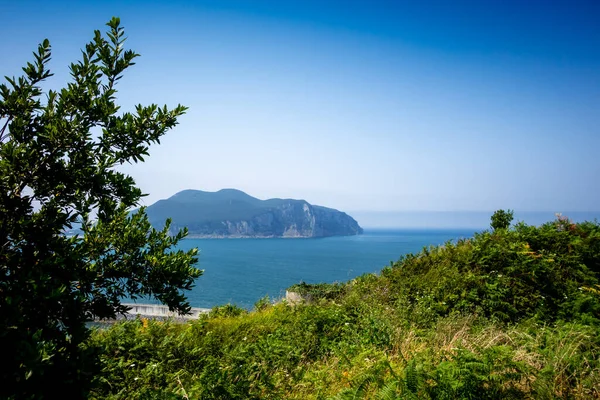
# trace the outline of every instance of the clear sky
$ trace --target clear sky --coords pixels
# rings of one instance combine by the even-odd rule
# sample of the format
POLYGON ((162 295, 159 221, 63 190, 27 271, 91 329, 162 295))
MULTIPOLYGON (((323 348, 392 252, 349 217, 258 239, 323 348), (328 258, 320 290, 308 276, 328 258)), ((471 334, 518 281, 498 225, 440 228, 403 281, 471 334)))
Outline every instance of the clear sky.
POLYGON ((129 38, 127 45, 142 55, 121 81, 119 100, 126 110, 138 103, 183 104, 191 109, 152 152, 147 162, 125 168, 148 195, 147 205, 187 188, 213 191, 223 188, 237 188, 259 198, 291 197, 347 211, 484 211, 506 208, 525 211, 596 211, 600 209, 600 1, 375 1, 281 1, 175 1, 169 1, 1 2, 0 75, 17 75, 39 42, 48 37, 54 47, 51 67, 56 74, 49 85, 57 88, 68 79, 67 64, 79 57, 79 49, 113 16, 119 16, 129 38))

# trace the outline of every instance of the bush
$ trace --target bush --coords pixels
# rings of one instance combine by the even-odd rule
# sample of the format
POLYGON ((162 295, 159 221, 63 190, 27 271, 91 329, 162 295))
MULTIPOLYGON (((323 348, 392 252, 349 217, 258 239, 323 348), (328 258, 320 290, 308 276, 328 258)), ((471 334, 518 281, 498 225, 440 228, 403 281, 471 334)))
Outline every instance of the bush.
POLYGON ((283 303, 272 305, 264 299, 254 312, 245 313, 232 306, 219 307, 210 315, 186 324, 134 321, 95 333, 92 341, 104 348, 105 372, 97 378, 113 385, 102 384, 95 395, 101 398, 140 398, 151 396, 182 396, 185 392, 189 398, 288 399, 409 399, 598 398, 600 383, 599 285, 598 274, 600 227, 597 223, 573 224, 562 219, 536 227, 523 224, 478 234, 472 238, 423 249, 419 254, 407 255, 381 271, 380 275, 366 274, 344 284, 297 285, 289 289, 323 300, 292 306, 283 303))

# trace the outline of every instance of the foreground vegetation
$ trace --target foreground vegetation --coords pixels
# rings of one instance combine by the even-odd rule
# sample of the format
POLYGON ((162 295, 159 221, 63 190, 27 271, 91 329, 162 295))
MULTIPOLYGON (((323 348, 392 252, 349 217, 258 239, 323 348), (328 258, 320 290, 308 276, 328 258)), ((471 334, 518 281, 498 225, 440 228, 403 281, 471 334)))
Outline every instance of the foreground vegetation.
POLYGON ((121 172, 120 165, 143 161, 152 145, 158 143, 186 111, 186 107, 137 106, 124 113, 118 103, 117 86, 125 71, 135 64, 138 54, 125 48, 125 34, 118 18, 111 18, 104 35, 96 29, 91 40, 81 48, 80 60, 69 65, 70 81, 61 89, 50 78, 51 45, 46 38, 17 77, 5 77, 0 87, 0 399, 86 398, 98 366, 95 349, 83 346, 89 335, 86 323, 95 319, 112 318, 128 309, 120 302, 124 298, 153 297, 177 311, 186 312, 191 308, 183 293, 191 288, 202 272, 195 268, 197 249, 181 250, 175 246, 186 234, 185 230, 173 232, 168 222, 159 231, 153 228, 143 208, 132 214, 130 210, 140 205, 143 194, 131 176, 121 172), (74 229, 81 234, 72 237, 64 233, 74 229))
POLYGON ((87 345, 101 348, 103 372, 96 377, 94 397, 121 399, 283 399, 461 399, 540 398, 588 399, 600 397, 600 288, 598 278, 600 267, 600 225, 596 222, 572 223, 563 217, 539 227, 520 224, 508 229, 508 222, 497 221, 503 214, 496 214, 492 229, 468 239, 422 250, 419 254, 406 256, 376 274, 367 274, 344 284, 296 286, 310 301, 297 306, 260 300, 252 313, 230 305, 215 308, 210 314, 187 324, 142 319, 118 324, 109 329, 95 331, 87 345))

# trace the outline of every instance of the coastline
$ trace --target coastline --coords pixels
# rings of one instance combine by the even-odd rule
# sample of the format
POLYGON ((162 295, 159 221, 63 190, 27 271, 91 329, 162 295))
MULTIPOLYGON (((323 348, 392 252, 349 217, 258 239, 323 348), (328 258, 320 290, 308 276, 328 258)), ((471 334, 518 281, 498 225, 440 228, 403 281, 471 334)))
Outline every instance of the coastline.
POLYGON ((204 234, 188 234, 184 239, 317 239, 331 237, 340 237, 357 236, 362 234, 337 235, 321 236, 287 236, 265 235, 238 235, 236 234, 232 235, 204 234))

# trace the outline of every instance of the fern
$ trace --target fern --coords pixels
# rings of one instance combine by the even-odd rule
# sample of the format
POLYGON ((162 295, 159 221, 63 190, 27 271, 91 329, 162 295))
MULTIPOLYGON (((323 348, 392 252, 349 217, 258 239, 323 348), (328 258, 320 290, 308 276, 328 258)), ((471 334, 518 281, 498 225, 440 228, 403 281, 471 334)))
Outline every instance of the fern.
POLYGON ((394 380, 389 382, 382 387, 375 395, 375 399, 380 400, 395 400, 399 399, 399 389, 400 383, 398 380, 394 380))
POLYGON ((405 369, 405 382, 406 392, 415 394, 418 392, 419 384, 419 379, 418 372, 416 368, 416 364, 414 360, 411 360, 408 364, 405 369))

